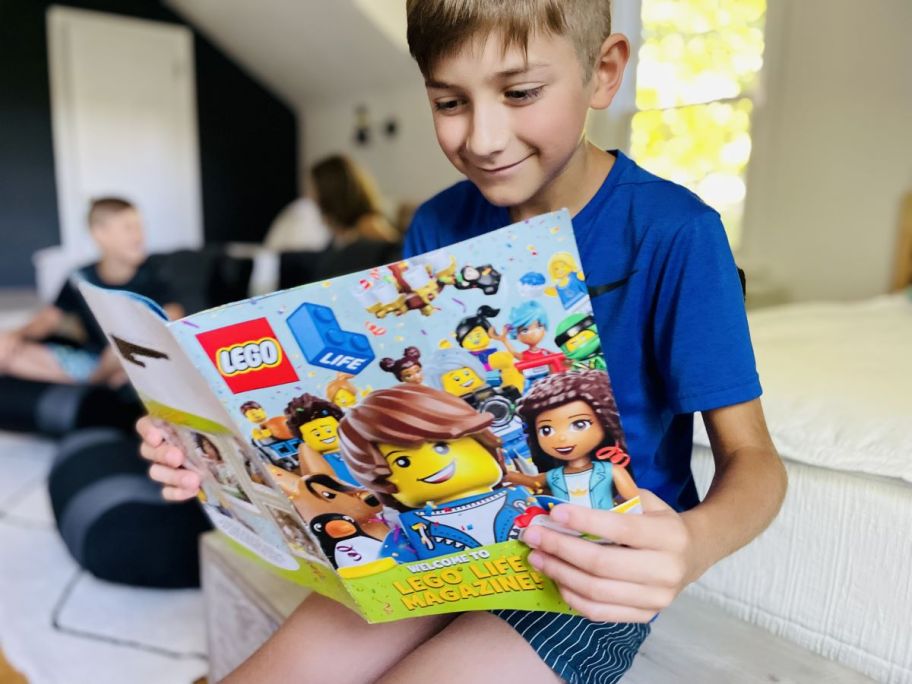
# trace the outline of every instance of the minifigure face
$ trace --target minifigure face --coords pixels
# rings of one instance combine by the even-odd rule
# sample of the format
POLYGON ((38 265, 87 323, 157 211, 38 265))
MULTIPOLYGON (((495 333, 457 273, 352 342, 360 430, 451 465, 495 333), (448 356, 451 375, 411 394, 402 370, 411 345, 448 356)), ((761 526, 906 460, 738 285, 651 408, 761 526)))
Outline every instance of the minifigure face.
POLYGON ((585 401, 577 400, 542 412, 536 417, 535 428, 538 444, 545 453, 560 461, 570 461, 589 456, 605 438, 604 430, 594 411, 585 401))
POLYGON ((589 354, 597 351, 598 343, 598 339, 594 331, 586 329, 571 338, 564 344, 562 348, 566 355, 571 358, 582 358, 589 354))
POLYGON ((356 402, 356 396, 351 392, 343 388, 338 390, 332 398, 333 403, 342 408, 347 408, 353 406, 356 402))
POLYGON ((546 334, 546 328, 537 321, 532 321, 530 324, 519 329, 517 336, 518 340, 530 347, 534 347, 540 343, 546 334))
POLYGON ((377 447, 388 463, 391 473, 386 479, 399 490, 392 495, 401 503, 413 508, 419 508, 428 503, 441 503, 489 489, 498 483, 502 477, 500 466, 483 445, 469 436, 450 441, 426 442, 416 447, 410 447, 381 443, 377 447))
POLYGON ((463 367, 458 369, 446 372, 441 377, 441 381, 444 391, 455 396, 462 396, 482 387, 485 385, 484 380, 473 370, 467 367, 463 367))
POLYGON ((490 338, 486 330, 480 326, 476 326, 464 337, 461 343, 462 347, 470 351, 485 349, 490 343, 490 338))
POLYGON ((321 453, 337 451, 339 447, 337 432, 338 422, 333 416, 327 416, 312 420, 300 426, 301 437, 308 446, 321 453))
POLYGON ((550 266, 550 274, 554 280, 565 279, 573 270, 571 266, 568 262, 559 259, 554 261, 550 266))
POLYGON ((423 381, 423 370, 421 365, 417 364, 402 370, 400 375, 402 383, 403 382, 414 384, 421 384, 423 381))
POLYGON ((254 408, 251 408, 244 412, 245 418, 252 423, 258 424, 264 422, 267 417, 265 410, 261 407, 254 408))

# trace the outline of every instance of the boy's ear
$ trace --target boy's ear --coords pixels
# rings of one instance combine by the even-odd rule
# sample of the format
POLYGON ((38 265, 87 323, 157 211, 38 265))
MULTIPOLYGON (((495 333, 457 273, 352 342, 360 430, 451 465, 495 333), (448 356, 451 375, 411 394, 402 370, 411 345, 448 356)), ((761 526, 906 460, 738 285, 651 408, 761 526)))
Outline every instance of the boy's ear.
POLYGON ((591 79, 593 89, 589 105, 593 109, 605 109, 611 104, 622 83, 624 71, 628 62, 630 51, 630 43, 623 34, 610 34, 603 43, 596 58, 591 79))

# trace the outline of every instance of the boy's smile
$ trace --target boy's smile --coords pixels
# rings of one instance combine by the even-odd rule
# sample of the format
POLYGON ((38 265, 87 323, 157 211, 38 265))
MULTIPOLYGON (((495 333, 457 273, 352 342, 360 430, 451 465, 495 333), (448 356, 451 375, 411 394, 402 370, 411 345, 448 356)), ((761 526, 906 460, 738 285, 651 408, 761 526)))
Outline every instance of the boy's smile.
POLYGON ((571 40, 555 35, 529 35, 527 57, 515 46, 504 52, 499 35, 477 36, 449 56, 441 57, 426 81, 438 142, 451 163, 471 180, 494 205, 511 207, 516 220, 565 206, 575 211, 582 207, 600 186, 614 159, 586 143, 583 130, 589 105, 598 106, 598 79, 583 80, 583 70, 571 40))

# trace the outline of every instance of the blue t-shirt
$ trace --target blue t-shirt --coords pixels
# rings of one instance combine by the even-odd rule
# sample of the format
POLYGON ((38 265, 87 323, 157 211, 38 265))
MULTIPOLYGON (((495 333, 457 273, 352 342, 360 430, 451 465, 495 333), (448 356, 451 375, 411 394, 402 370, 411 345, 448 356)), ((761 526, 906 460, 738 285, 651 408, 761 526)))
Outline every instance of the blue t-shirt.
MULTIPOLYGON (((623 154, 613 150, 616 161, 598 192, 572 220, 608 369, 618 405, 637 485, 652 491, 680 511, 696 505, 698 498, 690 470, 694 413, 752 400, 761 394, 737 270, 718 214, 687 189, 648 173, 623 154)), ((512 223, 508 209, 490 204, 473 184, 464 180, 439 194, 418 208, 405 241, 405 257, 450 245, 512 223)))

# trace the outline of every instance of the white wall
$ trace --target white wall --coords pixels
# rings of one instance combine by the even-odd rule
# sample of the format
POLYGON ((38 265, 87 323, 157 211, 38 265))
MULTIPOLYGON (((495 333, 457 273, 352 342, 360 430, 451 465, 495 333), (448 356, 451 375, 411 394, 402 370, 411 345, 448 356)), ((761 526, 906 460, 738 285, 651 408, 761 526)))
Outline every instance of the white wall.
POLYGON ((412 83, 399 88, 326 101, 302 107, 300 111, 302 180, 310 164, 328 154, 344 152, 366 167, 375 177, 392 210, 401 201, 420 202, 462 178, 446 159, 438 147, 434 133, 430 109, 420 75, 416 67, 412 83), (372 131, 371 143, 365 147, 354 143, 355 109, 361 103, 368 107, 372 131), (381 128, 389 117, 398 121, 398 135, 388 139, 381 128))
POLYGON ((754 142, 749 179, 741 260, 766 272, 773 283, 786 289, 793 299, 854 299, 885 292, 889 281, 901 195, 912 187, 912 6, 910 0, 880 0, 864 3, 853 0, 769 0, 769 13, 765 104, 756 112, 754 142))

